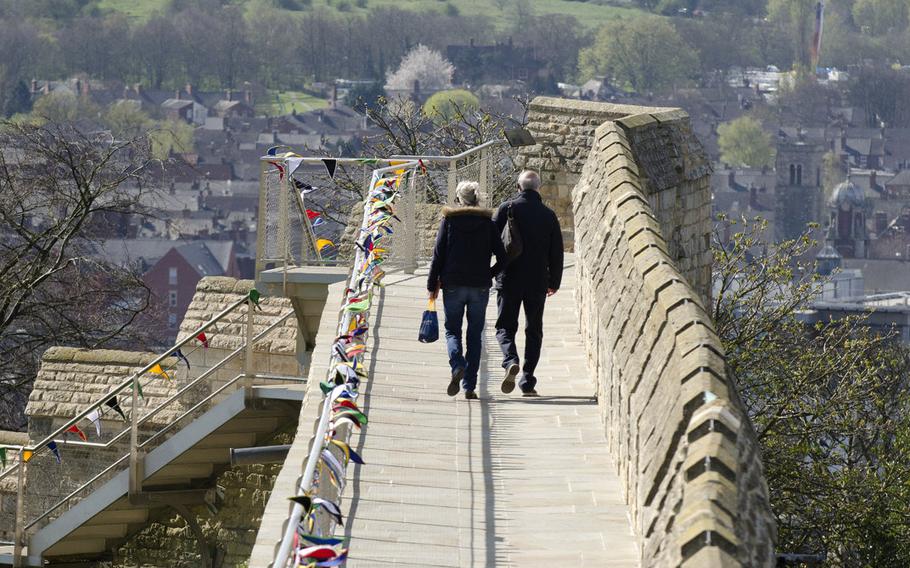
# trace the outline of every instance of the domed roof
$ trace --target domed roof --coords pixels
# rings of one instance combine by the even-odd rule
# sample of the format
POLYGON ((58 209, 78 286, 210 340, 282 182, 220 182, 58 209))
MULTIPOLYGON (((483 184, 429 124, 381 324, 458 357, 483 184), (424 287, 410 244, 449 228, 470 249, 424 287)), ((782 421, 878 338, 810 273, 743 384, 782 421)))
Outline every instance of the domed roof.
POLYGON ((865 197, 863 189, 856 185, 849 179, 837 185, 834 189, 828 201, 828 206, 835 207, 845 204, 855 207, 862 207, 865 201, 865 197))

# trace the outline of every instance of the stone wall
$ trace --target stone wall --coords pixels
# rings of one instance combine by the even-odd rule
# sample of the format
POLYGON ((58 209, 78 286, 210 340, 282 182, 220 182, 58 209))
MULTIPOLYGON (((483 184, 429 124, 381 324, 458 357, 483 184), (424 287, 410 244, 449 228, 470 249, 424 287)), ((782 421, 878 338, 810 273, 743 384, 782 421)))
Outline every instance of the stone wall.
POLYGON ((710 285, 710 212, 709 167, 682 111, 631 107, 537 98, 531 105, 531 125, 540 143, 524 150, 524 166, 539 169, 547 185, 547 204, 566 199, 566 188, 570 186, 571 216, 559 209, 565 227, 571 220, 578 268, 578 300, 581 330, 588 339, 587 354, 610 444, 639 540, 642 566, 772 566, 776 532, 768 501, 757 440, 726 369, 722 346, 703 307, 710 285))
MULTIPOLYGON (((224 489, 224 503, 216 515, 211 515, 205 507, 194 507, 190 508, 207 539, 221 551, 217 553, 216 564, 222 568, 246 567, 265 505, 269 498, 280 464, 258 465, 235 466, 217 476, 215 483, 224 489)), ((196 539, 182 518, 165 509, 162 516, 136 535, 116 552, 117 560, 107 565, 113 568, 196 568, 200 563, 196 539)), ((291 434, 285 431, 263 445, 284 444, 291 442, 291 434)))

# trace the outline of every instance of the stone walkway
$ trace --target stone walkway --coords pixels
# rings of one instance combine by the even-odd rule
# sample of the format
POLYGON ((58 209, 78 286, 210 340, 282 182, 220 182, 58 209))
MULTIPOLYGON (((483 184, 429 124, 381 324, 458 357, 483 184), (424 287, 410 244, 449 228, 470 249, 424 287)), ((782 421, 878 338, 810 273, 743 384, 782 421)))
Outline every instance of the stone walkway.
POLYGON ((359 403, 370 419, 363 435, 354 440, 368 465, 350 469, 342 505, 346 518, 345 534, 352 539, 348 567, 387 566, 581 566, 638 567, 637 545, 630 529, 627 512, 610 457, 591 382, 587 378, 573 294, 574 279, 573 258, 569 254, 563 289, 546 303, 544 351, 538 371, 540 399, 525 399, 500 393, 501 357, 494 337, 495 293, 491 293, 478 402, 445 395, 449 372, 443 339, 427 346, 416 341, 419 319, 425 304, 425 271, 415 276, 388 274, 380 309, 372 312, 371 381, 364 386, 359 403))

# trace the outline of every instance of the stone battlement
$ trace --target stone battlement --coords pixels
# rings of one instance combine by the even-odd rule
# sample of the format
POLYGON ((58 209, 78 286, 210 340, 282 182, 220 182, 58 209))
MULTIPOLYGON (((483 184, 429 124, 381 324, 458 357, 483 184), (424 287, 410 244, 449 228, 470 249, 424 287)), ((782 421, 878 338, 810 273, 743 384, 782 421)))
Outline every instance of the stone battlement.
POLYGON ((723 349, 703 306, 710 289, 710 166, 699 143, 690 130, 688 116, 678 109, 658 109, 541 98, 532 101, 529 128, 539 143, 524 150, 521 164, 541 172, 545 201, 556 208, 568 237, 573 239, 578 265, 578 305, 590 370, 595 382, 610 449, 621 479, 640 543, 642 566, 772 566, 775 531, 755 435, 725 367, 723 349))

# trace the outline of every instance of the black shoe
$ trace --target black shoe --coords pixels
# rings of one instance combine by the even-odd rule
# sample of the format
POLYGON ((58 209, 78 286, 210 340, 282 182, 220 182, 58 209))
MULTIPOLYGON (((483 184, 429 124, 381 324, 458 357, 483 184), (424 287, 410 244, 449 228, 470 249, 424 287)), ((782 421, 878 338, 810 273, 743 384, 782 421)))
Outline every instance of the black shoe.
POLYGON ((470 400, 474 400, 478 399, 478 396, 475 391, 471 390, 469 390, 465 392, 465 399, 470 400))
POLYGON ((457 395, 460 390, 460 382, 463 377, 465 372, 463 368, 457 370, 452 372, 450 383, 448 384, 447 391, 447 396, 453 396, 457 395))
POLYGON ((501 385, 501 391, 506 394, 511 393, 515 387, 515 380, 520 370, 519 364, 514 363, 507 366, 505 377, 501 385))
POLYGON ((524 397, 537 397, 539 396, 536 390, 533 387, 528 389, 523 389, 521 390, 523 398, 524 397))

